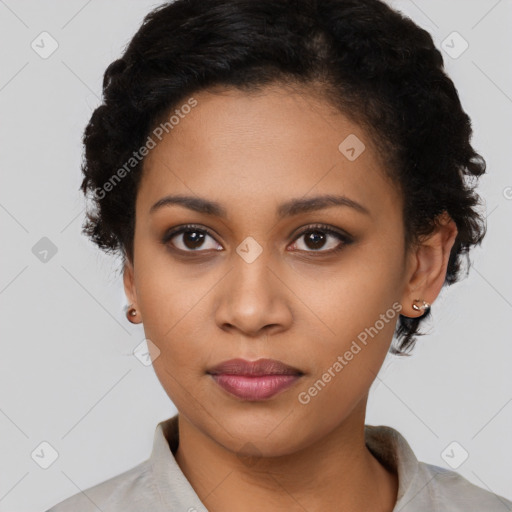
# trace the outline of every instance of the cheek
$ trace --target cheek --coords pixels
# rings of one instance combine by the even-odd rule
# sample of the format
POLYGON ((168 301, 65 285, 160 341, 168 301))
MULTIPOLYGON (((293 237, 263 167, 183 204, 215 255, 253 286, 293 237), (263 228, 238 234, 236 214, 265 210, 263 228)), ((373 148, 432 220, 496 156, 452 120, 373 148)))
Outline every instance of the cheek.
POLYGON ((400 297, 400 272, 393 255, 368 247, 359 250, 343 260, 334 269, 311 276, 304 272, 294 284, 294 290, 308 308, 303 311, 308 318, 308 322, 324 339, 334 341, 336 345, 341 339, 345 343, 349 340, 357 338, 359 334, 376 325, 377 329, 388 335, 394 330, 392 325, 398 318, 396 310, 399 305, 396 300, 400 297), (384 317, 384 324, 380 320, 384 317))
POLYGON ((200 339, 206 337, 199 330, 198 318, 207 318, 205 309, 204 298, 205 291, 202 287, 190 288, 190 283, 181 282, 177 279, 166 280, 162 275, 156 280, 146 279, 139 292, 140 306, 146 337, 152 340, 163 353, 171 353, 173 361, 184 359, 188 353, 189 360, 192 356, 191 352, 197 351, 202 344, 200 339))
POLYGON ((305 315, 303 319, 304 339, 310 341, 304 348, 304 360, 311 361, 312 375, 326 383, 333 393, 325 393, 324 399, 339 400, 339 394, 355 397, 367 391, 379 370, 389 349, 401 308, 400 301, 400 260, 395 251, 385 250, 380 245, 371 248, 369 244, 347 259, 335 270, 316 278, 316 283, 300 279, 300 290, 294 288, 299 296, 305 298, 309 311, 301 307, 305 315))
POLYGON ((204 294, 200 292, 185 294, 177 288, 172 290, 158 282, 147 281, 143 296, 144 309, 143 314, 145 336, 155 344, 157 356, 152 362, 155 373, 165 391, 177 408, 181 410, 187 410, 191 407, 200 406, 204 399, 201 394, 201 389, 198 384, 204 377, 204 359, 211 347, 205 334, 201 330, 205 326, 198 320, 205 317, 206 313, 201 298, 204 294))
POLYGON ((383 291, 379 296, 379 291, 374 288, 374 293, 369 300, 363 297, 353 295, 349 301, 348 296, 340 292, 337 296, 333 294, 329 307, 330 316, 325 317, 329 324, 329 330, 324 325, 320 334, 312 323, 305 338, 315 343, 308 343, 303 353, 303 359, 310 365, 311 373, 298 393, 298 402, 304 406, 306 412, 310 406, 321 416, 326 423, 341 421, 364 397, 368 392, 379 371, 388 352, 398 318, 400 307, 400 303, 391 304, 383 291))
POLYGON ((389 334, 388 326, 392 323, 396 323, 398 317, 396 313, 397 301, 401 296, 402 260, 401 247, 397 240, 391 240, 391 236, 376 236, 360 248, 347 265, 333 281, 328 283, 328 303, 332 305, 329 309, 330 313, 330 319, 339 331, 349 333, 351 337, 357 337, 359 333, 376 326, 379 331, 389 334), (384 324, 380 322, 383 318, 384 324))
POLYGON ((189 270, 185 272, 183 266, 172 262, 168 256, 163 258, 159 254, 155 257, 148 253, 140 254, 136 275, 137 299, 143 320, 145 336, 155 344, 159 351, 158 357, 152 363, 160 379, 168 372, 171 386, 173 375, 182 380, 201 372, 205 354, 211 347, 205 334, 206 319, 211 318, 211 313, 208 309, 207 292, 214 284, 214 276, 189 270))
POLYGON ((155 338, 155 343, 160 344, 164 343, 167 338, 172 337, 181 319, 191 311, 200 299, 201 291, 193 281, 185 278, 183 274, 183 265, 174 263, 163 246, 150 239, 149 235, 144 235, 144 239, 137 247, 135 259, 136 263, 135 282, 138 303, 140 308, 146 333, 155 338))

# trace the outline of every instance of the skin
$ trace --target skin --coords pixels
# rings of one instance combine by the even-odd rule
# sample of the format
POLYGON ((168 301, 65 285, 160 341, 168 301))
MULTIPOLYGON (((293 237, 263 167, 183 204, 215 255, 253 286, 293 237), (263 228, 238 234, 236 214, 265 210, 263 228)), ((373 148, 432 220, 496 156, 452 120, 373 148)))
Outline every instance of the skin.
POLYGON ((257 94, 218 88, 193 95, 198 103, 147 155, 136 201, 136 220, 133 261, 127 261, 124 270, 124 289, 137 314, 134 322, 143 322, 146 337, 153 342, 154 372, 179 412, 179 446, 175 460, 209 511, 319 511, 328 508, 347 511, 391 511, 397 499, 397 475, 383 466, 365 446, 364 425, 368 393, 388 351, 399 314, 395 315, 307 405, 298 401, 299 393, 307 391, 350 346, 356 337, 399 302, 404 316, 415 317, 423 313, 412 309, 413 299, 423 299, 432 304, 443 286, 449 254, 457 232, 454 222, 445 215, 433 235, 405 253, 401 195, 384 174, 378 151, 365 131, 310 90, 294 90, 274 84, 257 94), (296 384, 267 400, 252 402, 236 398, 219 387, 205 371, 218 363, 236 357, 248 359, 274 358, 305 372, 296 384), (326 194, 344 195, 369 209, 368 216, 348 206, 334 206, 281 219, 276 216, 277 206, 289 200, 326 194), (149 213, 151 206, 169 193, 191 195, 218 202, 228 211, 226 219, 197 212, 180 205, 170 205, 149 213), (326 240, 314 246, 302 230, 318 222, 349 233, 354 241, 348 245, 322 230, 326 240), (178 234, 165 244, 161 242, 167 230, 189 222, 212 231, 195 250, 190 234, 178 234), (355 161, 349 161, 337 147, 350 134, 355 134, 367 147, 355 161), (260 245, 262 253, 250 264, 235 251, 248 236, 260 245), (324 252, 341 245, 341 252, 329 255, 324 252))

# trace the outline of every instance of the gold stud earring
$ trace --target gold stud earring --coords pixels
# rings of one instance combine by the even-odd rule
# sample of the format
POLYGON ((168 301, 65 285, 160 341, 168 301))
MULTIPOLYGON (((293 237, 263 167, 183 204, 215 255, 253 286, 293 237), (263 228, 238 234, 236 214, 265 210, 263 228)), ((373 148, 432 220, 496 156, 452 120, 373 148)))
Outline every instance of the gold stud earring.
POLYGON ((414 310, 419 311, 423 311, 428 309, 432 306, 429 303, 422 299, 415 299, 413 302, 412 307, 414 310), (418 306, 417 303, 421 303, 422 304, 418 306))
POLYGON ((132 323, 137 323, 135 322, 131 319, 137 315, 137 311, 136 309, 132 307, 127 310, 126 315, 127 319, 132 323))

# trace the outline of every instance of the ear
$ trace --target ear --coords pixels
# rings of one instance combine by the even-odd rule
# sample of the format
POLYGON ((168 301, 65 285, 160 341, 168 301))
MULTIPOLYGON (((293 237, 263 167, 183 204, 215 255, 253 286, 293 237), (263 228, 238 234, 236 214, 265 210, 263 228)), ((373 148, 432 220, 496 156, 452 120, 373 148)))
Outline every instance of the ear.
POLYGON ((408 256, 408 264, 407 279, 401 302, 403 307, 401 314, 408 317, 415 317, 422 316, 425 312, 413 310, 412 305, 415 299, 424 300, 430 304, 434 302, 441 290, 445 280, 450 253, 455 241, 458 231, 456 225, 447 212, 443 212, 437 219, 436 230, 426 238, 419 241, 417 245, 413 248, 408 256))
POLYGON ((132 307, 137 308, 137 298, 135 285, 133 264, 127 258, 124 263, 123 272, 123 280, 125 293, 128 299, 129 303, 132 307))

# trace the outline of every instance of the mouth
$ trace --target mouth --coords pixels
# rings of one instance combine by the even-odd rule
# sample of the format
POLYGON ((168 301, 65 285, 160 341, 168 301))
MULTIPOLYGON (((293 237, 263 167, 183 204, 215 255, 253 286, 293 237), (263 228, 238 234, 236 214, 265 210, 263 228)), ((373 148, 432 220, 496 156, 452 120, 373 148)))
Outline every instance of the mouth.
POLYGON ((232 396, 249 401, 258 401, 268 399, 290 387, 305 374, 298 369, 276 360, 268 359, 262 359, 255 361, 249 361, 241 359, 234 359, 224 362, 206 371, 220 387, 232 396))
POLYGON ((206 373, 213 375, 234 375, 252 377, 258 376, 281 375, 304 375, 302 371, 277 360, 271 359, 261 359, 254 361, 250 361, 242 359, 233 359, 223 362, 209 369, 206 373))

